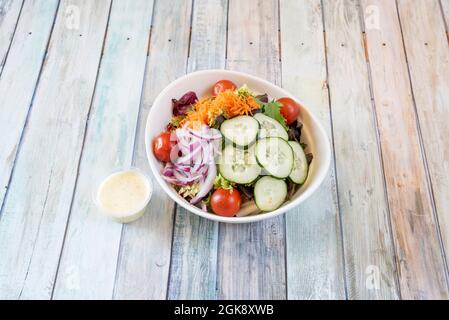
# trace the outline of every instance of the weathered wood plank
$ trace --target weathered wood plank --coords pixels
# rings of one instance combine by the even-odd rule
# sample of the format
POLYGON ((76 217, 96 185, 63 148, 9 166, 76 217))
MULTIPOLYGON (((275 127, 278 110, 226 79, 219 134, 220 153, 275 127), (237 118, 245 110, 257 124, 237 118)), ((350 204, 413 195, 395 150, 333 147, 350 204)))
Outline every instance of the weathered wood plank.
MULTIPOLYGON (((218 257, 218 299, 286 299, 285 260, 285 248, 284 244, 285 228, 284 215, 272 219, 257 223, 236 225, 226 224, 220 224, 218 257)), ((231 69, 246 72, 260 76, 278 84, 280 83, 280 71, 278 33, 279 26, 278 15, 278 2, 257 0, 241 1, 230 0, 229 7, 228 28, 227 67, 231 69)))
MULTIPOLYGON (((199 217, 178 206, 176 212, 172 251, 168 298, 173 299, 214 299, 216 295, 218 228, 218 223, 199 217)), ((225 64, 226 42, 227 0, 198 0, 194 2, 188 71, 195 71, 203 69, 224 68, 225 64)))
POLYGON ((405 48, 407 56, 418 117, 430 176, 442 240, 446 255, 446 262, 449 257, 449 166, 449 143, 447 138, 449 134, 449 113, 449 45, 446 39, 444 22, 440 14, 440 8, 437 0, 431 0, 424 2, 420 1, 400 0, 398 4, 404 39, 405 48))
POLYGON ((323 3, 326 31, 326 42, 330 93, 338 186, 339 201, 342 220, 348 299, 395 299, 399 298, 393 244, 387 203, 382 172, 381 156, 379 152, 376 129, 376 122, 372 105, 368 70, 363 42, 358 1, 337 0, 327 0, 323 3))
POLYGON ((398 270, 401 292, 403 299, 448 298, 444 263, 442 257, 425 169, 418 131, 406 61, 396 5, 394 1, 384 0, 362 0, 364 11, 369 5, 378 10, 380 22, 377 28, 366 28, 367 46, 371 71, 372 86, 379 129, 386 183, 398 264, 398 270))
POLYGON ((49 46, 47 59, 34 100, 32 109, 17 160, 8 195, 5 201, 0 222, 0 295, 4 298, 47 298, 51 296, 75 184, 85 128, 86 120, 92 97, 110 5, 109 1, 62 1, 49 46), (71 8, 79 13, 79 24, 68 24, 66 10, 71 8))
POLYGON ((89 299, 112 299, 122 226, 102 216, 91 199, 95 188, 95 181, 99 182, 108 174, 121 168, 126 168, 132 164, 134 140, 147 55, 148 40, 153 7, 153 1, 141 0, 136 1, 114 0, 112 5, 105 44, 87 130, 73 202, 58 274, 54 292, 54 299, 80 298, 89 299))
POLYGON ((218 224, 200 217, 196 216, 182 208, 178 207, 176 211, 170 273, 168 299, 215 299, 216 295, 217 259, 218 233, 218 224))
POLYGON ((1 75, 10 47, 20 15, 21 9, 23 5, 23 0, 0 0, 0 75, 1 75))
POLYGON ((192 31, 191 36, 190 51, 188 63, 188 72, 214 68, 225 68, 227 15, 228 0, 195 0, 193 10, 192 31))
MULTIPOLYGON (((345 299, 343 259, 340 229, 334 165, 332 165, 328 176, 315 195, 300 206, 286 214, 286 249, 288 299, 345 299)), ((325 126, 331 138, 330 114, 326 78, 326 66, 322 14, 320 0, 307 1, 298 1, 282 0, 280 4, 282 63, 282 86, 299 98, 317 115, 325 126)))
POLYGON ((448 36, 449 30, 449 0, 440 0, 442 9, 443 11, 443 15, 445 20, 446 26, 446 30, 448 37, 448 42, 449 40, 449 34, 448 36))
POLYGON ((17 26, 14 39, 9 50, 9 57, 8 62, 0 73, 0 136, 2 141, 0 151, 0 204, 1 208, 5 196, 25 123, 42 66, 51 31, 56 15, 58 0, 51 1, 33 1, 25 3, 20 20, 17 26))
MULTIPOLYGON (((118 265, 114 298, 121 299, 165 299, 167 295, 167 287, 169 274, 174 212, 174 203, 154 181, 154 191, 150 205, 144 217, 134 223, 124 226, 118 265)), ((186 72, 191 16, 191 1, 179 0, 169 2, 160 0, 155 2, 154 18, 151 36, 141 109, 139 117, 134 157, 136 166, 151 174, 145 152, 145 126, 148 112, 154 100, 161 90, 171 82, 186 72)))

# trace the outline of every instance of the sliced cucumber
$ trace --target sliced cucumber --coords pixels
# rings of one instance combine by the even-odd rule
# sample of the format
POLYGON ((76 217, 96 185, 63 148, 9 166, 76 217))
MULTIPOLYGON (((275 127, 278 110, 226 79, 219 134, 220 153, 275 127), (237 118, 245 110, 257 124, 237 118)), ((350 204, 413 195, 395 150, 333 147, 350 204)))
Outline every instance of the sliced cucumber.
POLYGON ((264 176, 256 182, 254 189, 255 202, 259 209, 263 211, 272 211, 280 207, 285 201, 287 197, 287 185, 284 180, 277 179, 269 176, 264 176))
POLYGON ((284 139, 278 138, 266 138, 257 141, 256 146, 256 158, 259 164, 271 175, 277 178, 287 178, 290 174, 292 170, 294 160, 292 148, 290 146, 284 139))
POLYGON ((307 178, 308 170, 308 165, 306 156, 303 149, 299 143, 295 141, 287 141, 291 147, 293 151, 294 160, 293 164, 293 168, 289 176, 290 180, 294 183, 299 184, 303 184, 307 178))
POLYGON ((257 163, 255 156, 255 148, 251 147, 247 150, 245 150, 228 145, 223 151, 219 163, 219 171, 223 177, 232 182, 243 184, 248 184, 253 182, 261 174, 261 167, 257 163))
POLYGON ((254 114, 254 118, 258 121, 260 125, 259 136, 260 139, 270 137, 277 137, 281 138, 285 140, 288 140, 288 133, 280 123, 272 118, 265 115, 261 113, 254 114))
POLYGON ((259 124, 253 117, 249 116, 240 116, 224 121, 221 125, 220 130, 224 137, 239 146, 247 146, 256 140, 257 134, 258 134, 259 124))

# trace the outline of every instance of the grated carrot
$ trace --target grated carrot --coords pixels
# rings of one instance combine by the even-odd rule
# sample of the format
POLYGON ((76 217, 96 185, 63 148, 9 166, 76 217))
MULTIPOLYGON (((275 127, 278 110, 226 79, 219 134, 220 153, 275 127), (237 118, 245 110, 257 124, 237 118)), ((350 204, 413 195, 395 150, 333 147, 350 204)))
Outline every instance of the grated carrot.
POLYGON ((259 105, 252 96, 241 96, 232 91, 228 90, 220 93, 214 98, 202 98, 194 105, 193 110, 189 112, 183 122, 183 124, 188 122, 193 126, 196 124, 204 124, 208 125, 212 124, 219 115, 223 114, 227 117, 234 117, 240 115, 250 115, 254 109, 259 109, 259 105))
POLYGON ((230 117, 241 115, 248 115, 254 110, 259 108, 258 104, 252 96, 239 96, 234 92, 229 90, 218 94, 213 103, 218 105, 225 110, 225 113, 230 117))

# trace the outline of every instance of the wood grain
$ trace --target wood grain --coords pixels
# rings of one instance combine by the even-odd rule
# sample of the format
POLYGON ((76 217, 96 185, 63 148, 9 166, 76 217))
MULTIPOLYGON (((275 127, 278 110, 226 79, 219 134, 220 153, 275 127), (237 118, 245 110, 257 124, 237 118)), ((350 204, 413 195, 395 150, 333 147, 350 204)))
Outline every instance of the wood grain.
POLYGON ((23 1, 19 0, 0 0, 0 76, 2 73, 2 71, 5 64, 8 53, 15 31, 16 27, 18 23, 19 17, 23 3, 23 1))
POLYGON ((323 5, 326 29, 326 41, 330 94, 337 174, 339 201, 342 219, 347 287, 349 299, 399 299, 394 251, 390 225, 388 204, 386 199, 381 160, 377 138, 376 125, 371 99, 368 69, 365 56, 358 2, 343 0, 326 0, 323 5))
POLYGON ((0 222, 0 293, 3 298, 49 298, 52 290, 77 175, 78 161, 81 152, 86 120, 90 105, 109 11, 109 1, 86 1, 65 1, 61 3, 48 51, 48 57, 34 99, 33 106, 17 160, 0 222), (76 5, 80 12, 78 28, 68 28, 66 11, 71 5, 76 5))
POLYGON ((423 147, 426 155, 442 240, 446 255, 446 264, 448 259, 449 241, 449 178, 449 143, 447 139, 449 135, 449 117, 448 113, 449 107, 449 45, 446 39, 444 22, 440 14, 440 8, 437 0, 432 0, 424 2, 416 1, 406 1, 400 0, 398 4, 400 19, 402 27, 406 53, 409 64, 412 86, 423 142, 423 147), (419 25, 415 21, 420 21, 419 25))
MULTIPOLYGON (((218 228, 218 223, 196 216, 177 205, 174 231, 168 297, 170 299, 214 299, 216 295, 218 228)), ((189 72, 205 69, 224 68, 225 64, 226 42, 227 0, 196 0, 194 4, 189 58, 187 67, 189 72)))
MULTIPOLYGON (((284 216, 257 223, 234 225, 220 223, 218 257, 218 279, 217 287, 219 299, 286 299, 285 260, 285 225, 284 216)), ((275 83, 280 84, 280 73, 278 31, 279 27, 278 14, 278 2, 257 0, 243 1, 230 0, 229 5, 228 29, 227 64, 228 69, 237 70, 257 75, 275 83)))
POLYGON ((449 0, 440 0, 441 4, 442 12, 443 14, 443 18, 445 19, 447 38, 449 42, 449 0))
MULTIPOLYGON (((334 165, 332 165, 329 174, 315 195, 299 206, 286 214, 286 249, 288 299, 345 299, 343 259, 334 165)), ((317 115, 325 126, 330 137, 331 133, 328 91, 326 83, 326 66, 321 1, 317 0, 309 1, 296 1, 284 0, 280 2, 282 63, 282 86, 298 97, 313 113, 317 115)))
POLYGON ((0 299, 98 298, 103 299, 344 299, 448 299, 449 201, 448 103, 449 99, 449 0, 245 0, 175 0, 171 1, 81 0, 0 0, 0 299), (334 147, 335 162, 319 191, 303 204, 282 217, 248 225, 226 225, 202 219, 176 206, 154 181, 153 199, 144 217, 134 223, 122 226, 106 219, 92 206, 91 197, 97 179, 121 166, 135 165, 150 174, 144 147, 146 115, 159 92, 174 79, 194 70, 225 67, 254 74, 284 86, 306 104, 325 126, 334 147), (379 25, 370 24, 374 14, 379 13, 379 25))
POLYGON ((228 0, 195 0, 193 8, 193 15, 189 57, 188 62, 188 72, 216 68, 221 69, 225 67, 226 49, 227 23, 227 16, 228 0))
POLYGON ((148 39, 151 21, 153 5, 152 1, 140 0, 136 1, 116 0, 112 4, 105 44, 87 130, 71 212, 54 292, 54 299, 108 299, 112 298, 122 225, 108 219, 100 213, 92 200, 92 196, 98 183, 112 172, 128 167, 132 164, 134 140, 147 55, 148 39), (83 270, 95 270, 95 272, 83 272, 83 270))
MULTIPOLYGON (((114 298, 119 299, 165 299, 167 295, 167 288, 169 273, 175 204, 153 179, 153 193, 151 202, 144 217, 134 223, 124 226, 119 256, 114 298)), ((171 82, 186 73, 192 2, 183 0, 174 1, 155 1, 154 16, 142 100, 135 145, 134 161, 135 165, 151 175, 145 151, 145 126, 148 112, 156 96, 171 82)))
POLYGON ((413 299, 448 298, 447 286, 445 276, 445 268, 441 253, 429 188, 426 175, 411 91, 406 59, 403 47, 400 27, 395 2, 387 0, 362 0, 363 9, 366 10, 367 6, 375 6, 378 10, 380 19, 379 28, 370 28, 366 29, 367 45, 371 71, 373 95, 378 122, 385 174, 397 259, 401 294, 404 299, 413 299))
POLYGON ((52 26, 56 15, 58 0, 51 1, 33 1, 25 3, 20 20, 16 27, 15 36, 10 48, 8 62, 0 73, 0 136, 2 141, 0 151, 0 202, 1 208, 6 193, 16 157, 28 113, 39 77, 51 32, 52 26))

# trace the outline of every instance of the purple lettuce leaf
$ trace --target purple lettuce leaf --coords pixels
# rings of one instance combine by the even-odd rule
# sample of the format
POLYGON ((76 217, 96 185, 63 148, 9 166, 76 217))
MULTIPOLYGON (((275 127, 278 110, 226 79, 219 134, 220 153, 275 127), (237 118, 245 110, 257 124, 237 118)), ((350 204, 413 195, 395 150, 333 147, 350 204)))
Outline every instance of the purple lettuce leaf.
POLYGON ((172 99, 173 110, 173 114, 174 116, 185 115, 192 107, 198 100, 196 93, 192 91, 190 91, 186 93, 178 100, 176 99, 172 99))

